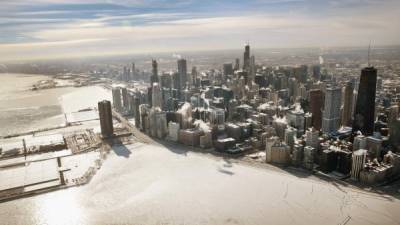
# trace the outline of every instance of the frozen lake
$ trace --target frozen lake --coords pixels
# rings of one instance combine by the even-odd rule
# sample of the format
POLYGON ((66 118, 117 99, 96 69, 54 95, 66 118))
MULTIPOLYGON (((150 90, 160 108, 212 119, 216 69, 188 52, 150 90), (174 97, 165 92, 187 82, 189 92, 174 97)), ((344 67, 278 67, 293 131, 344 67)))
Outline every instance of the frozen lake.
POLYGON ((115 147, 91 182, 87 185, 8 202, 0 203, 0 224, 204 224, 303 224, 307 225, 312 224, 400 224, 400 200, 389 196, 378 195, 326 182, 316 178, 312 179, 291 174, 284 171, 253 167, 240 163, 232 163, 224 159, 191 152, 186 152, 161 146, 136 144, 125 147, 115 147))
POLYGON ((33 84, 41 80, 51 79, 47 76, 41 75, 11 74, 0 74, 0 136, 30 131, 44 128, 60 126, 65 123, 64 113, 73 112, 89 107, 97 107, 97 102, 104 99, 110 99, 111 95, 106 89, 95 86, 76 88, 70 87, 49 89, 34 91, 29 90, 33 84))

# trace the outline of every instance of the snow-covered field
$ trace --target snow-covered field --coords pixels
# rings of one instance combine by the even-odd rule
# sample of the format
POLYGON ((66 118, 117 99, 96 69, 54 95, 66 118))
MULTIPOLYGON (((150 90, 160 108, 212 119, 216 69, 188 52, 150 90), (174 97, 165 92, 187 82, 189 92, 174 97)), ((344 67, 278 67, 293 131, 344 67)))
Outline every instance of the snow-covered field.
POLYGON ((389 196, 379 195, 308 177, 262 168, 258 168, 214 157, 160 146, 138 144, 115 147, 101 168, 88 185, 17 200, 0 204, 0 221, 4 224, 216 224, 328 224, 400 224, 400 200, 389 196))

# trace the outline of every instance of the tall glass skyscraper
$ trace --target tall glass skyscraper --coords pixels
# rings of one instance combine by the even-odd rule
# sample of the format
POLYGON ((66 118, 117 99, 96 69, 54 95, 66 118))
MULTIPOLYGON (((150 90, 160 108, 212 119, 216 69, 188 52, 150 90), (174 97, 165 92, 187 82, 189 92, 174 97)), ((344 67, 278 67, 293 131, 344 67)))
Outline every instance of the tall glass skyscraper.
POLYGON ((365 135, 373 135, 374 125, 375 101, 376 90, 377 74, 377 70, 373 67, 367 67, 361 70, 361 74, 355 110, 353 126, 353 132, 361 131, 365 135))

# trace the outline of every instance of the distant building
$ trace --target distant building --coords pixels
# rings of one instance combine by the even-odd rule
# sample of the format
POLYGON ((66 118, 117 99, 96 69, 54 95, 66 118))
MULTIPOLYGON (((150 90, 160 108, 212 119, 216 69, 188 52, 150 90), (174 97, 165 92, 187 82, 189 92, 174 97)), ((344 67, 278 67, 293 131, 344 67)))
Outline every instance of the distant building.
POLYGON ((112 89, 113 105, 114 109, 118 112, 122 112, 123 110, 122 105, 121 92, 121 88, 119 87, 115 87, 113 88, 112 89))
POLYGON ((314 68, 312 69, 313 73, 313 78, 316 80, 320 80, 321 76, 321 69, 320 65, 315 65, 311 68, 314 68))
POLYGON ((178 67, 179 83, 179 87, 176 89, 182 90, 186 88, 188 80, 187 75, 187 61, 184 59, 180 59, 177 61, 178 67))
POLYGON ((225 81, 226 81, 228 75, 233 75, 233 68, 232 63, 226 63, 224 64, 223 65, 223 73, 225 81))
POLYGON ((131 79, 134 80, 138 80, 137 73, 135 66, 135 64, 136 63, 132 62, 131 67, 131 79))
POLYGON ((106 138, 111 137, 112 137, 114 132, 113 128, 112 113, 111 106, 111 102, 106 100, 105 100, 98 102, 98 106, 100 123, 102 137, 106 138))
POLYGON ((243 61, 243 70, 249 71, 250 67, 250 48, 249 44, 246 44, 245 47, 245 49, 243 61))
POLYGON ((361 70, 361 74, 358 92, 356 105, 355 109, 353 127, 353 132, 360 131, 365 135, 372 135, 373 131, 374 131, 375 109, 376 81, 377 83, 377 70, 373 67, 367 67, 361 70))
POLYGON ((123 107, 126 111, 129 107, 128 94, 127 88, 123 87, 122 89, 121 87, 121 91, 122 99, 123 107))
POLYGON ((235 71, 240 69, 240 59, 238 58, 235 59, 235 64, 234 69, 235 71))
POLYGON ((152 60, 152 74, 150 78, 150 83, 152 87, 153 83, 157 83, 159 82, 158 71, 158 65, 156 60, 152 60))

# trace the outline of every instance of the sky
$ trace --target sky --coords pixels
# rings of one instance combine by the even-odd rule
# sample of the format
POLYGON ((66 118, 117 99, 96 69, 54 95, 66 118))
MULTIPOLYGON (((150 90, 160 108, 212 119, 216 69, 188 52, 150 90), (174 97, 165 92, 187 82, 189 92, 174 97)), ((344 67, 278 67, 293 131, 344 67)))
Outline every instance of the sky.
POLYGON ((394 0, 234 0, 31 0, 0 0, 0 62, 70 58, 81 57, 104 56, 207 50, 232 49, 242 48, 244 43, 249 42, 253 48, 282 48, 354 46, 368 46, 369 41, 375 46, 400 45, 400 0, 394 0))

